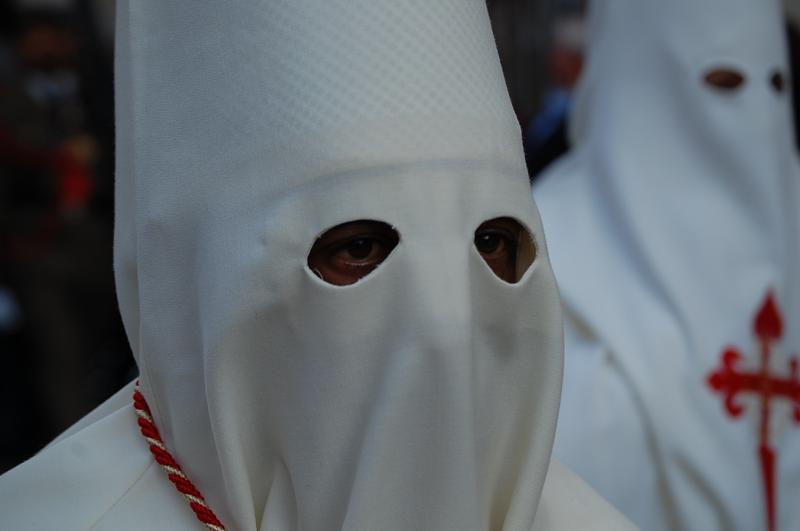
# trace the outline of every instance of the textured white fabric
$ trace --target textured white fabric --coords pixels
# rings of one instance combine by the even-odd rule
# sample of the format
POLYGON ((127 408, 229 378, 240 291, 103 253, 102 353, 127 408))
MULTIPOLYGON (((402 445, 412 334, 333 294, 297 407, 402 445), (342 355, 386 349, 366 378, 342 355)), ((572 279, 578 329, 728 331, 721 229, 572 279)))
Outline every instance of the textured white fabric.
MULTIPOLYGON (((87 425, 80 431, 56 441, 35 458, 16 468, 0 478, 0 524, 3 529, 42 531, 51 529, 105 531, 136 530, 201 530, 202 526, 153 459, 135 423, 135 413, 129 403, 117 411, 87 425)), ((555 458, 550 464, 532 531, 566 530, 627 531, 636 529, 555 458)))
MULTIPOLYGON (((115 255, 119 304, 141 375, 141 385, 166 444, 224 524, 231 530, 531 530, 550 461, 559 398, 563 348, 559 303, 525 169, 518 127, 507 97, 483 1, 314 0, 223 2, 139 0, 117 4, 117 209, 115 255), (376 271, 352 286, 326 285, 306 267, 306 257, 317 236, 332 226, 361 218, 389 222, 400 235, 400 244, 376 271), (473 246, 474 231, 483 221, 500 216, 514 217, 527 227, 538 245, 538 257, 517 284, 507 284, 495 276, 473 246)), ((49 509, 30 518, 25 500, 36 487, 35 477, 78 447, 84 458, 65 461, 48 496, 70 477, 68 467, 80 467, 79 477, 97 476, 97 494, 59 502, 71 519, 59 529, 140 529, 193 529, 199 526, 189 508, 151 464, 129 408, 112 401, 44 452, 0 481, 0 498, 5 498, 0 527, 50 529, 60 520, 49 509), (99 463, 91 450, 99 445, 105 461, 99 463)), ((606 526, 625 525, 623 519, 581 486, 561 511, 559 490, 547 498, 546 528, 574 529, 575 516, 606 526)), ((555 485, 581 485, 559 468, 549 474, 555 485)))
POLYGON ((639 529, 625 518, 572 471, 554 457, 549 468, 532 531, 571 530, 616 531, 634 531, 639 529))
POLYGON ((549 458, 559 392, 561 345, 557 297, 544 254, 518 285, 506 286, 490 272, 471 245, 479 223, 502 214, 518 218, 541 240, 537 217, 528 193, 516 124, 509 106, 484 5, 480 2, 368 2, 281 1, 260 3, 133 2, 120 4, 123 24, 129 21, 130 35, 120 37, 120 95, 121 123, 130 112, 129 165, 121 159, 119 198, 134 210, 120 213, 116 252, 121 307, 142 375, 142 387, 166 442, 221 519, 238 529, 529 529, 549 458), (315 237, 331 226, 357 219, 379 219, 396 227, 402 241, 380 269, 355 286, 337 288, 320 281, 304 264, 315 237))
MULTIPOLYGON (((752 371, 759 366, 759 347, 753 335, 753 318, 771 288, 784 318, 783 339, 772 348, 771 370, 789 378, 788 358, 800 350, 800 228, 798 220, 800 178, 793 141, 789 95, 775 91, 769 81, 776 68, 788 77, 784 31, 778 1, 722 0, 595 0, 591 9, 588 65, 578 91, 572 132, 578 146, 545 175, 534 193, 547 230, 551 258, 566 309, 565 384, 555 452, 641 527, 655 531, 662 529, 748 531, 766 529, 765 502, 758 452, 759 401, 736 397, 746 409, 743 418, 733 420, 723 408, 723 397, 711 389, 705 379, 719 366, 722 349, 733 345, 745 356, 738 369, 752 371), (703 83, 704 74, 715 66, 739 69, 747 78, 739 91, 718 91, 703 83), (591 440, 595 451, 585 452, 584 440, 591 440)), ((771 410, 771 440, 778 456, 778 530, 800 528, 800 426, 792 422, 790 404, 781 398, 771 410)))
POLYGON ((202 529, 183 497, 176 491, 150 453, 136 425, 136 416, 130 403, 92 423, 77 433, 55 442, 31 460, 0 477, 0 528, 11 530, 84 530, 101 531, 154 529, 185 530, 202 529))

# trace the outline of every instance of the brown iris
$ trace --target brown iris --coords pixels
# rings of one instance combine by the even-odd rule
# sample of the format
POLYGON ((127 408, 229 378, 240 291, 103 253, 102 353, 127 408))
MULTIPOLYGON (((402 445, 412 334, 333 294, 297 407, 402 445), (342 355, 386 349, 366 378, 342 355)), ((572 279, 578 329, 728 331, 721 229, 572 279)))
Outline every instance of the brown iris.
POLYGON ((489 220, 481 224, 475 232, 474 239, 474 244, 482 258, 494 273, 501 279, 509 283, 517 282, 530 265, 535 257, 535 249, 531 237, 519 222, 509 217, 502 217, 489 220))
POLYGON ((328 283, 341 286, 353 284, 371 273, 386 259, 399 242, 399 235, 391 226, 383 222, 371 220, 358 220, 338 225, 328 230, 317 239, 308 256, 308 266, 315 274, 328 283))

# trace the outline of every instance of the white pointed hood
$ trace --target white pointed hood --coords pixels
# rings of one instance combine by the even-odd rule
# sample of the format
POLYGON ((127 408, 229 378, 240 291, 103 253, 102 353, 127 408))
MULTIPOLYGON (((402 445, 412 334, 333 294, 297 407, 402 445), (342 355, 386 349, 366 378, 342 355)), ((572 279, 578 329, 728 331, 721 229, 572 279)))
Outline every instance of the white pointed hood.
MULTIPOLYGON (((587 382, 594 377, 594 393, 624 395, 648 453, 638 462, 631 452, 620 456, 639 480, 656 469, 657 493, 624 482, 626 464, 600 491, 639 515, 647 529, 759 529, 766 525, 764 494, 757 452, 759 401, 746 398, 746 420, 731 419, 724 410, 722 396, 709 387, 707 377, 718 368, 723 348, 733 344, 746 356, 739 370, 753 370, 759 366, 759 349, 752 322, 770 290, 783 316, 784 328, 769 360, 777 374, 789 375, 788 357, 800 348, 800 221, 800 176, 792 131, 786 46, 779 2, 740 0, 596 0, 591 6, 589 57, 579 89, 571 127, 576 149, 547 173, 535 193, 551 243, 551 258, 571 322, 567 342, 567 371, 564 406, 567 417, 588 413, 582 400, 591 393, 587 382), (705 75, 717 68, 738 70, 744 81, 737 90, 723 90, 707 85, 705 75), (589 351, 610 353, 610 364, 598 363, 592 376, 583 355, 589 351), (645 493, 641 504, 621 494, 627 488, 645 493), (660 508, 642 517, 641 509, 657 499, 660 508), (776 71, 783 77, 783 92, 774 88, 776 71), (596 374, 619 371, 599 385, 596 374), (570 383, 571 363, 576 366, 574 387, 570 383)), ((800 431, 791 422, 791 401, 776 400, 770 437, 779 457, 778 497, 779 529, 797 528, 800 520, 795 501, 800 493, 800 431)), ((626 448, 624 428, 608 430, 624 413, 607 410, 607 426, 590 428, 591 422, 566 422, 562 434, 565 441, 592 435, 601 447, 626 448)), ((565 442, 563 456, 582 473, 595 466, 579 455, 576 445, 565 442)))
POLYGON ((166 443, 222 521, 234 529, 530 530, 549 461, 559 395, 561 363, 560 311, 536 210, 530 197, 517 126, 506 92, 483 1, 319 1, 213 2, 144 0, 119 3, 117 67, 118 172, 115 261, 122 314, 141 373, 141 384, 166 443), (336 224, 359 219, 384 220, 399 232, 400 243, 379 270, 352 286, 326 285, 307 268, 305 259, 317 235, 336 224), (527 226, 538 245, 538 258, 516 285, 496 279, 472 245, 474 231, 485 219, 509 215, 527 226))

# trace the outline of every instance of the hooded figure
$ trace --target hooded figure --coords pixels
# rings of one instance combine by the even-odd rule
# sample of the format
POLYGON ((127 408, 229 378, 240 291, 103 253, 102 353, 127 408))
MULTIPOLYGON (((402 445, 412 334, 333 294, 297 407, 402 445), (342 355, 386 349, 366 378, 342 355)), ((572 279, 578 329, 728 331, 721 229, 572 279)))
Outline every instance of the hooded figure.
POLYGON ((749 530, 800 529, 800 387, 794 358, 800 353, 800 177, 794 145, 783 20, 777 0, 596 0, 590 9, 588 65, 579 87, 571 128, 577 147, 545 175, 535 193, 549 237, 551 258, 564 302, 566 337, 565 384, 555 452, 621 510, 646 530, 749 530), (594 452, 586 452, 581 441, 591 440, 594 452))
POLYGON ((126 388, 35 457, 0 479, 0 527, 4 529, 199 529, 193 508, 210 529, 264 530, 431 530, 630 529, 622 518, 573 475, 550 459, 559 398, 563 350, 559 301, 525 171, 518 126, 508 100, 484 3, 479 0, 398 2, 394 0, 221 2, 140 0, 118 3, 116 63, 117 109, 117 204, 115 264, 121 311, 140 373, 142 433, 126 388), (397 237, 378 266, 355 282, 338 286, 312 264, 311 252, 332 228, 358 220, 380 224, 397 237), (496 217, 520 226, 514 278, 500 279, 477 244, 476 229, 496 217), (143 433, 168 474, 154 461, 143 433), (187 494, 191 505, 174 489, 171 479, 187 494))

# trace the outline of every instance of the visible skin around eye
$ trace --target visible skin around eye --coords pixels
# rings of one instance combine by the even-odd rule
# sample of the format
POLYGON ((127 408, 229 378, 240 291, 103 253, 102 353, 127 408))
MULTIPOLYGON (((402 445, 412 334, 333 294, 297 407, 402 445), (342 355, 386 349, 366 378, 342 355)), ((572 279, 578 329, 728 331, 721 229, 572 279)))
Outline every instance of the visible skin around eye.
MULTIPOLYGON (((383 222, 371 220, 358 220, 338 225, 328 230, 317 239, 309 254, 307 263, 310 270, 327 283, 338 286, 345 286, 353 284, 371 273, 386 259, 399 242, 399 235, 391 226, 383 222)), ((491 219, 481 224, 475 232, 473 243, 483 259, 494 273, 505 282, 513 283, 518 280, 517 262, 520 237, 526 231, 516 220, 507 217, 491 219)))
POLYGON ((369 274, 383 262, 399 242, 399 235, 389 224, 371 220, 358 220, 338 225, 328 230, 316 240, 308 256, 308 267, 320 278, 330 284, 341 286, 353 284, 369 274))
POLYGON ((732 92, 740 88, 745 82, 745 75, 734 68, 724 67, 717 67, 706 72, 703 77, 704 82, 709 86, 720 91, 732 92))
POLYGON ((514 283, 519 279, 520 273, 517 269, 517 260, 521 235, 527 231, 514 219, 506 217, 490 219, 481 224, 475 232, 474 244, 483 259, 494 273, 501 279, 509 283, 514 283))

